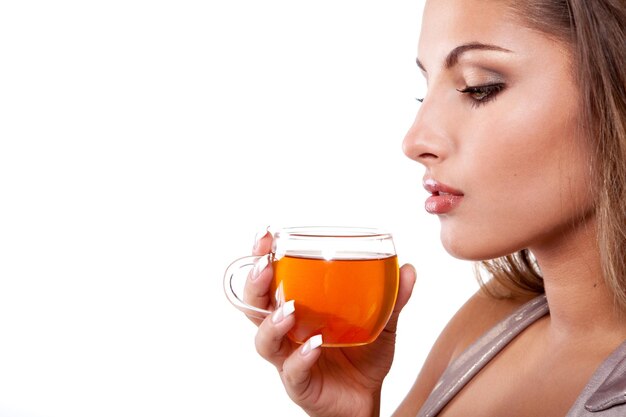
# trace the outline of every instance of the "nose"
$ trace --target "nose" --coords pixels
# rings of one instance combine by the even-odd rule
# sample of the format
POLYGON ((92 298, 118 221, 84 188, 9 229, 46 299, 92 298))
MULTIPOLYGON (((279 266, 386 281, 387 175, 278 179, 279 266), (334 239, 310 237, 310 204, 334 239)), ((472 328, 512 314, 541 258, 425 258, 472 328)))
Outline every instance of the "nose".
POLYGON ((451 143, 449 139, 449 135, 445 128, 446 123, 444 114, 438 112, 435 103, 425 100, 417 114, 413 123, 405 136, 402 145, 403 151, 406 156, 428 167, 429 165, 440 163, 448 157, 451 143))

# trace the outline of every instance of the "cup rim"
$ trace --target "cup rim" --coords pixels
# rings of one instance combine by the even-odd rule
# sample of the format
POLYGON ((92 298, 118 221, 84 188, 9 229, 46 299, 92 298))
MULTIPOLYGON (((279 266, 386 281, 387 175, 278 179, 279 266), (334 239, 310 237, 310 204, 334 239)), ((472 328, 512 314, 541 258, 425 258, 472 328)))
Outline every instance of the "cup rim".
POLYGON ((298 226, 296 227, 287 227, 277 230, 274 234, 274 238, 285 237, 310 238, 312 239, 323 238, 336 238, 359 239, 387 239, 392 237, 391 233, 383 229, 372 227, 344 226, 298 226))

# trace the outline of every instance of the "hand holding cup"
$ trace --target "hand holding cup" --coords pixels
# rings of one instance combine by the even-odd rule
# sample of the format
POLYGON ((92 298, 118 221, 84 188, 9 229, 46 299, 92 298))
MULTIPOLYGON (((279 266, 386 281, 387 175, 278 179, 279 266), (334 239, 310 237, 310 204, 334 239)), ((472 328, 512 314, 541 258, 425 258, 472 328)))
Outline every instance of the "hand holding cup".
POLYGON ((350 228, 338 237, 337 229, 314 228, 313 236, 292 228, 279 231, 274 236, 266 232, 259 235, 253 251, 255 256, 236 260, 227 270, 224 280, 226 293, 233 304, 259 326, 255 342, 258 353, 276 367, 289 397, 311 416, 373 415, 378 411, 382 383, 391 366, 395 347, 395 333, 399 314, 409 298, 415 281, 415 270, 409 264, 397 269, 397 259, 390 234, 377 231, 350 228), (252 268, 241 295, 235 291, 237 278, 245 267, 252 268), (328 246, 328 240, 343 242, 328 246), (328 295, 320 297, 320 292, 328 295))

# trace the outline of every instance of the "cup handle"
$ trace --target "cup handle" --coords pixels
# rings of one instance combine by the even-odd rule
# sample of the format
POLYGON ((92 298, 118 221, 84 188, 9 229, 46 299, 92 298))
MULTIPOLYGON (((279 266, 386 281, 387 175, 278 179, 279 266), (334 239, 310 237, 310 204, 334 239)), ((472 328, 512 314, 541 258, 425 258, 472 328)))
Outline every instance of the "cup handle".
POLYGON ((231 263, 227 268, 224 277, 224 291, 229 301, 237 308, 249 316, 263 319, 269 315, 271 311, 252 306, 244 302, 242 297, 236 292, 233 286, 233 279, 240 275, 242 269, 245 268, 253 267, 258 260, 264 256, 270 256, 268 255, 264 255, 262 256, 248 256, 240 258, 231 263))

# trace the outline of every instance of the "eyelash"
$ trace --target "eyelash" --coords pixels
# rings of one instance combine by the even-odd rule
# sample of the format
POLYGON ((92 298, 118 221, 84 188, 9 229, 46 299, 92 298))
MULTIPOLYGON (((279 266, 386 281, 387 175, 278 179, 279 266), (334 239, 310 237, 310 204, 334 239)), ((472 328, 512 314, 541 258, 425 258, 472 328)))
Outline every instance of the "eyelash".
POLYGON ((475 108, 495 98, 497 94, 503 90, 505 86, 503 83, 495 83, 497 84, 492 84, 476 86, 467 86, 462 89, 456 89, 461 93, 466 94, 470 97, 473 102, 472 104, 475 108), (475 97, 474 95, 479 95, 479 97, 475 97))
MULTIPOLYGON (((472 101, 473 101, 472 106, 477 107, 495 98, 497 94, 503 90, 505 86, 504 83, 497 83, 493 84, 474 86, 467 86, 462 89, 457 89, 460 93, 469 95, 472 101), (481 95, 481 98, 474 97, 475 93, 481 95)), ((419 103, 423 103, 424 98, 415 98, 419 103)))

